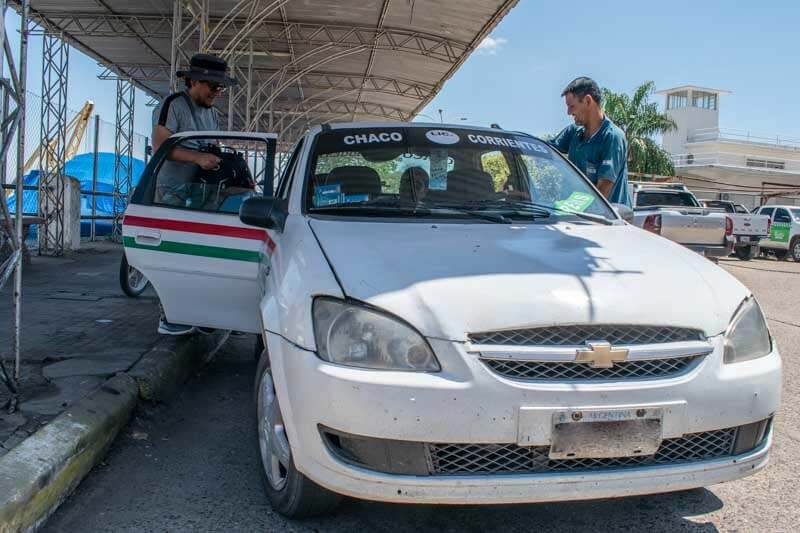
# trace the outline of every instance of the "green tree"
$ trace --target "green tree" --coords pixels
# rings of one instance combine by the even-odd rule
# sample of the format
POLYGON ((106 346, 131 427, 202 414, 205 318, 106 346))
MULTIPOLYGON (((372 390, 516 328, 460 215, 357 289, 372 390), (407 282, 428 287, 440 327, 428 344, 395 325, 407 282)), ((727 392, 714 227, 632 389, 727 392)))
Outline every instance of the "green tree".
POLYGON ((659 111, 656 103, 649 100, 655 89, 655 82, 649 81, 636 88, 631 96, 624 93, 615 93, 607 89, 603 89, 604 111, 609 117, 625 134, 628 145, 628 171, 666 175, 673 175, 675 171, 670 154, 658 146, 653 138, 657 135, 661 135, 676 128, 675 122, 665 113, 659 111))

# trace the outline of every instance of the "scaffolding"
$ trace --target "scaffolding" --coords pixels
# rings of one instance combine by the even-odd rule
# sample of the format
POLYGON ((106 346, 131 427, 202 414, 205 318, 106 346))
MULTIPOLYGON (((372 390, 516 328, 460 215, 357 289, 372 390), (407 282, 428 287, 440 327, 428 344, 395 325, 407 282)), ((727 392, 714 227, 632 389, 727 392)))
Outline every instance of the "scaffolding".
POLYGON ((38 183, 38 215, 44 219, 38 230, 39 254, 57 256, 62 255, 64 251, 65 220, 64 215, 64 196, 65 182, 63 171, 65 160, 67 117, 67 96, 69 61, 69 47, 61 35, 44 32, 43 37, 42 91, 42 124, 40 144, 41 148, 39 165, 40 173, 38 183))
POLYGON ((134 87, 129 81, 119 78, 116 82, 116 106, 115 139, 114 175, 113 194, 113 222, 112 237, 116 242, 121 242, 122 230, 122 219, 132 187, 133 173, 133 133, 135 94, 134 87))
MULTIPOLYGON (((23 189, 22 168, 24 157, 25 136, 17 133, 25 131, 25 83, 27 78, 28 4, 27 0, 22 0, 20 8, 20 40, 19 63, 15 62, 4 24, 0 30, 0 42, 2 46, 2 59, 0 59, 0 77, 2 113, 0 120, 0 159, 5 160, 15 138, 17 142, 16 198, 22 198, 23 189)), ((13 275, 13 318, 12 322, 13 334, 12 348, 14 359, 14 367, 13 374, 9 374, 1 356, 0 359, 0 380, 11 392, 10 405, 4 406, 10 411, 14 411, 18 402, 18 383, 20 378, 21 360, 21 310, 23 255, 23 215, 20 202, 18 202, 13 222, 7 204, 4 191, 0 196, 0 290, 13 275)), ((0 0, 0 11, 5 21, 7 0, 0 0)), ((6 165, 0 165, 0 177, 5 184, 6 165)))

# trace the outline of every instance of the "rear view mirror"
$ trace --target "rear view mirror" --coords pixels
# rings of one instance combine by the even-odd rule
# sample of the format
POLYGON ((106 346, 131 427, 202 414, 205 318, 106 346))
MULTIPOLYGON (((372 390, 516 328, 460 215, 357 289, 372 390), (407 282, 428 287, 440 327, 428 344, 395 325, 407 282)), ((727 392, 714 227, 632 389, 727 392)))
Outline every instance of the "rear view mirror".
POLYGON ((620 204, 614 203, 616 204, 612 204, 614 208, 617 213, 624 221, 628 222, 632 222, 634 215, 634 213, 632 209, 626 205, 620 204))
POLYGON ((257 196, 246 199, 239 208, 239 218, 244 224, 269 229, 282 227, 284 216, 279 206, 279 201, 272 197, 257 196))

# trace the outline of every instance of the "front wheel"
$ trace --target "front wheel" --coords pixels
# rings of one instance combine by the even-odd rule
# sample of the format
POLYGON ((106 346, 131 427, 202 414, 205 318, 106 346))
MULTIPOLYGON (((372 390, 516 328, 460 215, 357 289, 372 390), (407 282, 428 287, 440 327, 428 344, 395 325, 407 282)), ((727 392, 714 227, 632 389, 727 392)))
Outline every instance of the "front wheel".
POLYGON ((122 259, 120 264, 119 277, 121 288, 126 295, 132 298, 140 296, 146 289, 149 283, 148 279, 138 270, 128 264, 125 254, 123 253, 122 259))
POLYGON ((790 252, 793 260, 800 263, 800 237, 794 237, 791 242, 790 247, 790 252))
POLYGON ((737 258, 741 260, 746 261, 750 260, 753 256, 753 246, 742 246, 744 247, 739 247, 735 249, 735 254, 737 258))
POLYGON ((328 513, 334 510, 341 501, 342 497, 319 486, 300 473, 295 467, 278 402, 268 361, 268 355, 265 351, 259 364, 256 380, 256 407, 255 412, 258 450, 262 467, 260 471, 264 489, 273 509, 280 514, 288 518, 298 519, 328 513))

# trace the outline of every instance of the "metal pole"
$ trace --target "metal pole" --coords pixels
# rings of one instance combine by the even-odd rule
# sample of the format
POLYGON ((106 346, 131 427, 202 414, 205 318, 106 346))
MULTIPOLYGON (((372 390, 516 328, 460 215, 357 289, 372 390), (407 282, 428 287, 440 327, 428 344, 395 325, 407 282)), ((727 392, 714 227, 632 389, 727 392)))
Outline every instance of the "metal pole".
POLYGON ((93 159, 92 182, 92 215, 90 241, 96 241, 96 221, 97 207, 96 202, 98 166, 99 160, 99 139, 100 119, 99 115, 95 115, 93 147, 93 159))
POLYGON ((180 39, 182 22, 182 7, 181 0, 174 0, 173 9, 173 20, 172 29, 171 52, 170 77, 170 92, 175 92, 177 81, 176 72, 178 68, 180 39))
POLYGON ((22 302, 23 236, 22 214, 23 210, 23 172, 25 148, 25 101, 26 97, 25 92, 27 76, 28 30, 27 24, 29 9, 28 0, 21 0, 20 44, 19 65, 19 92, 17 96, 19 117, 18 124, 16 200, 16 234, 20 249, 17 260, 14 283, 14 305, 15 309, 14 324, 15 381, 19 383, 21 372, 21 340, 22 302))

